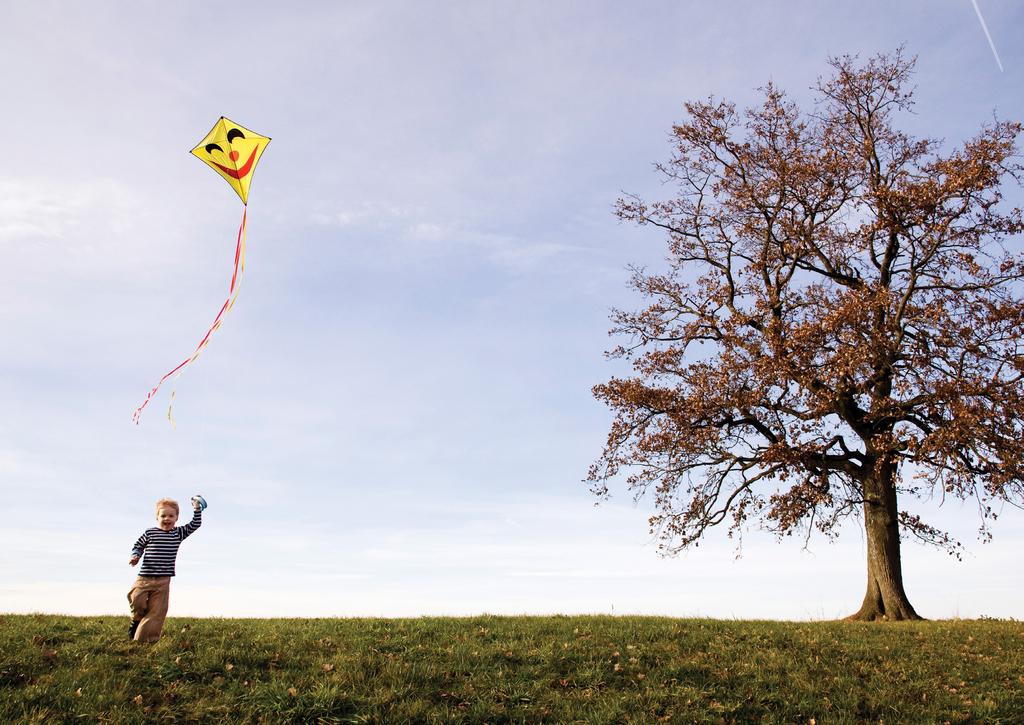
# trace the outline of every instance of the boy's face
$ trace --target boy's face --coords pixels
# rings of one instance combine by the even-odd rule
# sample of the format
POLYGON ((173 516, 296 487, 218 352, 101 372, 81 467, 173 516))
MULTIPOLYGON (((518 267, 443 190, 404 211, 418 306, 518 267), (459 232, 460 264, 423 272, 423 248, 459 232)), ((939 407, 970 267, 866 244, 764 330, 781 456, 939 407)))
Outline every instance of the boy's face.
POLYGON ((157 511, 156 517, 158 525, 162 530, 169 531, 173 529, 178 518, 178 513, 173 508, 167 507, 160 507, 157 511))

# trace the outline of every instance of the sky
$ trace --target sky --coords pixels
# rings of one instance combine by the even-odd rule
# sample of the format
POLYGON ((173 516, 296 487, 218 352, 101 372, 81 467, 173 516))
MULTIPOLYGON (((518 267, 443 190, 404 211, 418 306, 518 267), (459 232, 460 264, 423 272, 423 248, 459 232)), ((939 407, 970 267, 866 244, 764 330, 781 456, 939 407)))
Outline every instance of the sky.
MULTIPOLYGON (((1024 120, 1024 6, 1009 0, 978 0, 991 45, 970 0, 694 2, 260 2, 215 6, 195 1, 69 2, 2 0, 0 9, 0 470, 0 611, 127 615, 130 546, 152 522, 155 500, 203 494, 209 502, 202 528, 180 548, 171 616, 387 616, 590 613, 810 620, 840 617, 858 609, 866 581, 864 534, 852 521, 836 542, 776 538, 752 528, 739 551, 720 531, 680 557, 662 558, 646 524, 651 505, 618 486, 600 503, 583 480, 601 450, 612 417, 589 390, 624 369, 606 358, 610 311, 643 303, 628 289, 629 265, 665 266, 665 240, 652 230, 618 223, 611 210, 624 192, 658 199, 668 192, 652 167, 669 156, 668 134, 688 101, 714 96, 749 105, 769 80, 806 106, 830 56, 904 51, 917 57, 915 113, 899 121, 909 133, 961 143, 994 117, 1024 120), (134 426, 130 415, 161 376, 192 352, 226 296, 242 204, 224 181, 188 153, 221 114, 272 139, 255 173, 249 197, 247 263, 237 303, 203 355, 177 380, 173 428, 166 418, 171 386, 165 385, 134 426)), ((964 561, 907 541, 902 550, 910 601, 925 618, 1024 617, 1024 512, 1007 507, 989 544, 979 542, 973 504, 908 503, 966 542, 964 561)))

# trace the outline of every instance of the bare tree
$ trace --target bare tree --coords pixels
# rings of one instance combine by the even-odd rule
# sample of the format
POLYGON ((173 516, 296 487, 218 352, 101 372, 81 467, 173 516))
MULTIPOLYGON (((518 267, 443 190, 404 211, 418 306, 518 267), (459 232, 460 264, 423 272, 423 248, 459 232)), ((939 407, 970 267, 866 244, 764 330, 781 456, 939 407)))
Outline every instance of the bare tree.
POLYGON ((829 60, 834 75, 818 82, 814 110, 804 113, 772 84, 763 89, 763 104, 743 112, 717 99, 686 104, 687 120, 673 129, 674 155, 657 169, 676 191, 671 199, 649 203, 635 196, 620 200, 617 212, 622 219, 659 228, 668 236, 670 268, 659 275, 635 268, 632 284, 650 303, 643 310, 614 312, 614 332, 628 341, 610 354, 631 360, 634 375, 595 386, 594 394, 615 412, 606 447, 587 477, 599 497, 621 473, 637 498, 651 493, 657 511, 650 523, 669 555, 697 543, 709 528, 725 522, 731 534, 755 520, 779 535, 817 531, 834 537, 843 518, 862 515, 867 543, 867 587, 862 606, 850 619, 919 619, 903 588, 900 539, 910 535, 959 555, 961 542, 899 506, 902 497, 976 499, 984 537, 1004 504, 1024 503, 1024 298, 1024 259, 1003 244, 1023 230, 1020 209, 1003 210, 1001 183, 1022 178, 1015 146, 1021 124, 995 120, 955 151, 943 154, 938 141, 913 139, 893 126, 895 115, 913 106, 908 85, 914 63, 898 51, 861 64, 847 56, 829 60))

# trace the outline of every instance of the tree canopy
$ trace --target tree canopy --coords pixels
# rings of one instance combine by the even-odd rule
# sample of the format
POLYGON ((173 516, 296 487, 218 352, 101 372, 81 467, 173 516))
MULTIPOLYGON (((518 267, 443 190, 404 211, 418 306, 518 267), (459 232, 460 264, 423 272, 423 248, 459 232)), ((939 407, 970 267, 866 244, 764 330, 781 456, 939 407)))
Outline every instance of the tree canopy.
POLYGON ((641 310, 614 312, 614 331, 624 342, 611 354, 631 361, 633 374, 595 386, 593 394, 615 412, 606 447, 587 478, 601 497, 621 474, 637 498, 650 493, 656 508, 650 523, 668 554, 698 543, 709 527, 724 523, 731 532, 756 522, 780 535, 816 531, 833 536, 846 516, 862 517, 868 545, 868 585, 857 619, 918 618, 903 589, 899 542, 909 535, 956 553, 962 544, 905 507, 906 498, 951 497, 976 500, 984 536, 1004 504, 1024 504, 1024 260, 1018 250, 1022 211, 1002 203, 1004 182, 1020 182, 1022 169, 1015 145, 1022 125, 994 119, 954 150, 944 152, 938 140, 913 138, 896 127, 897 116, 912 109, 911 78, 914 62, 900 51, 861 62, 848 56, 830 59, 831 76, 818 81, 814 106, 805 112, 771 83, 763 88, 761 105, 741 111, 725 99, 685 103, 686 119, 673 129, 674 154, 657 169, 675 192, 668 199, 650 202, 631 195, 618 202, 619 218, 661 230, 668 239, 669 267, 662 272, 634 269, 632 285, 647 301, 641 310))

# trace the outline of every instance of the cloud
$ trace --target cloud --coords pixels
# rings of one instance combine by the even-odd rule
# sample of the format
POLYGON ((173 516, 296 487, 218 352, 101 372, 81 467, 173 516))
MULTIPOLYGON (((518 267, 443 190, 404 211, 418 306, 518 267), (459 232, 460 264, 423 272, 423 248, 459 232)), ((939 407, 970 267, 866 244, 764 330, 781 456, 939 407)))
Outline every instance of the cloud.
POLYGON ((45 282, 48 296, 60 292, 63 282, 117 279, 121 283, 145 280, 153 274, 155 259, 160 259, 160 272, 185 266, 178 262, 188 255, 177 253, 188 247, 189 232, 197 222, 182 216, 175 225, 168 222, 170 213, 141 188, 119 181, 98 177, 81 179, 9 178, 0 179, 0 251, 5 259, 0 278, 18 287, 45 282))
POLYGON ((41 188, 28 188, 24 185, 3 179, 0 183, 0 242, 32 240, 42 237, 47 238, 62 237, 73 224, 77 206, 55 196, 52 190, 41 188))
POLYGON ((448 218, 433 216, 426 208, 417 206, 398 206, 369 202, 329 212, 319 211, 310 214, 309 220, 315 227, 343 230, 347 238, 375 238, 375 243, 365 245, 365 260, 390 267, 394 265, 418 265, 427 260, 436 261, 451 260, 462 266, 477 261, 508 272, 523 273, 558 258, 593 257, 598 250, 576 243, 549 239, 551 232, 533 233, 523 229, 506 232, 492 232, 484 221, 467 218, 448 218))
POLYGON ((406 238, 416 241, 421 241, 434 242, 447 240, 457 233, 457 227, 453 225, 447 225, 435 222, 427 221, 420 221, 406 228, 405 233, 406 238))

